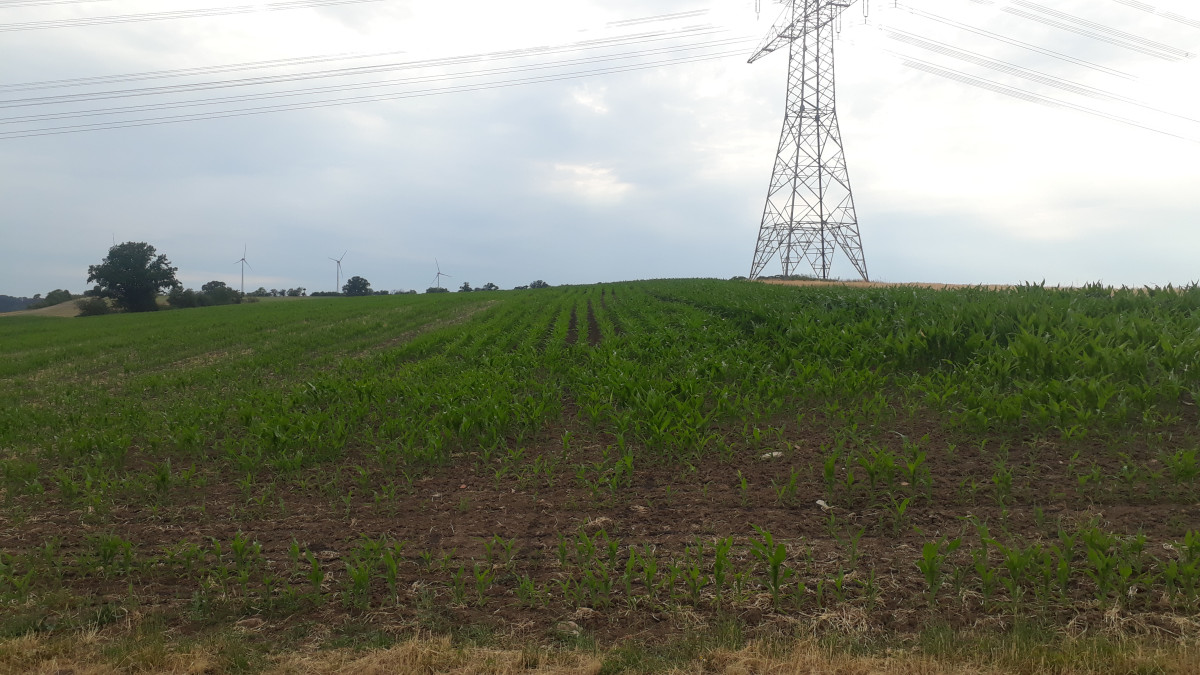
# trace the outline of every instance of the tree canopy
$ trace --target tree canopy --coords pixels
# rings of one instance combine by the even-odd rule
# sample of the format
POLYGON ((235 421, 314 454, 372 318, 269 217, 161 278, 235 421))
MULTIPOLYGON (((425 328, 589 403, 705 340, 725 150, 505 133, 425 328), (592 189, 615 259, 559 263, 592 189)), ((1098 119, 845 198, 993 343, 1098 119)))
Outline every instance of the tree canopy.
POLYGON ((125 242, 111 247, 107 255, 100 264, 88 266, 88 283, 97 283, 93 296, 112 298, 119 307, 130 312, 152 311, 157 309, 156 296, 162 290, 177 288, 179 284, 175 276, 176 268, 171 266, 165 255, 158 254, 153 246, 143 242, 125 242))
POLYGON ((31 304, 28 309, 36 309, 54 306, 72 300, 72 295, 68 290, 62 289, 56 289, 47 293, 45 298, 31 304))
POLYGON ((342 289, 344 296, 365 296, 371 294, 370 284, 368 280, 360 276, 354 276, 347 280, 342 289))

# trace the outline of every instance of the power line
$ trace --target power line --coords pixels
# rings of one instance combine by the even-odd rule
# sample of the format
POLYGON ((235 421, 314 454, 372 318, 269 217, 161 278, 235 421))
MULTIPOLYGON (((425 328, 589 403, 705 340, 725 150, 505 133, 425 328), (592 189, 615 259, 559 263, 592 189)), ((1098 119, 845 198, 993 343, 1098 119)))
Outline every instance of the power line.
POLYGON ((1008 37, 1001 34, 952 20, 945 17, 909 6, 897 3, 896 7, 904 10, 913 15, 1007 44, 1100 72, 1130 80, 1137 79, 1134 75, 1072 56, 1008 37))
POLYGON ((1149 4, 1135 0, 1114 0, 1114 2, 1180 23, 1196 28, 1200 28, 1200 20, 1193 19, 1173 12, 1161 9, 1149 4))
POLYGON ((1010 0, 1014 4, 1025 9, 1004 6, 1002 11, 1023 18, 1145 54, 1154 57, 1166 60, 1178 60, 1194 57, 1190 52, 1163 43, 1148 39, 1025 0, 1010 0))
POLYGON ((668 59, 649 63, 596 69, 572 73, 521 78, 477 85, 463 85, 407 92, 351 97, 314 102, 307 102, 184 115, 176 115, 145 119, 53 127, 43 129, 7 132, 0 132, 0 140, 64 134, 101 130, 146 126, 261 114, 273 112, 319 108, 357 103, 404 99, 452 93, 483 91, 507 87, 552 82, 596 76, 629 72, 676 65, 709 61, 743 55, 745 51, 738 49, 715 54, 668 59))
POLYGON ((896 29, 884 28, 883 33, 891 39, 953 58, 1069 92, 1095 99, 1116 101, 1199 124, 1200 120, 1164 110, 1142 103, 1136 99, 1027 68, 1008 62, 959 48, 949 44, 896 29))
POLYGON ((319 55, 261 61, 135 73, 61 79, 9 84, 0 84, 0 92, 20 91, 83 86, 98 84, 156 79, 204 74, 209 74, 333 61, 340 60, 397 55, 406 52, 396 51, 367 54, 341 54, 319 55))
POLYGON ((98 2, 106 2, 112 0, 0 0, 0 9, 12 7, 40 6, 49 5, 61 5, 80 4, 98 2))
MULTIPOLYGON (((213 74, 275 67, 394 56, 407 53, 403 50, 371 53, 326 54, 260 61, 176 69, 4 84, 0 84, 0 92, 19 91, 84 86, 99 84, 160 79, 193 75, 213 74)), ((614 37, 580 41, 563 45, 533 47, 427 60, 423 62, 432 65, 446 65, 462 59, 470 60, 497 59, 542 54, 546 54, 656 41, 696 35, 714 34, 727 31, 706 26, 699 26, 670 31, 654 31, 614 37)), ((372 67, 387 68, 387 63, 372 67)))
POLYGON ((639 18, 608 22, 608 27, 624 27, 664 21, 669 21, 687 18, 695 18, 706 15, 710 13, 710 9, 701 9, 682 12, 672 13, 639 18))
MULTIPOLYGON (((554 47, 537 47, 368 66, 246 78, 129 89, 0 100, 0 108, 66 103, 206 90, 220 88, 271 84, 322 78, 372 74, 411 69, 461 65, 480 62, 548 55, 666 41, 683 38, 712 36, 728 32, 723 29, 701 30, 687 29, 671 33, 646 33, 629 36, 585 41, 554 47)), ((167 77, 155 73, 152 77, 167 77)))
POLYGON ((430 83, 586 65, 687 51, 745 45, 751 38, 732 38, 723 40, 629 52, 620 54, 567 59, 547 63, 491 68, 461 73, 432 75, 361 83, 306 88, 279 92, 259 93, 177 102, 169 102, 132 106, 0 118, 0 124, 24 123, 183 108, 204 105, 212 105, 341 92, 422 83, 430 83))
POLYGON ((290 0, 292 1, 214 8, 202 8, 187 10, 65 19, 0 24, 0 32, 10 32, 113 24, 136 23, 151 21, 170 20, 275 11, 378 2, 385 0, 290 0))
POLYGON ((965 84, 1040 105, 1071 110, 1080 112, 1189 142, 1200 143, 1197 139, 1187 137, 1147 125, 1131 119, 1115 115, 1077 104, 1053 98, 972 75, 963 71, 934 64, 902 54, 885 50, 885 52, 900 59, 905 66, 965 84))

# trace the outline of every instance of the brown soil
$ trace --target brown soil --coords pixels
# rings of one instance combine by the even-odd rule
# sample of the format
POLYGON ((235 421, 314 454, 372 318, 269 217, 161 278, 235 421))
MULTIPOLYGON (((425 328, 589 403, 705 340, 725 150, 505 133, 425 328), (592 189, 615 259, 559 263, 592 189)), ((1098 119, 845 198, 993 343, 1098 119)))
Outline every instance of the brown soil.
POLYGON ((594 311, 592 302, 589 298, 587 305, 588 337, 588 342, 590 346, 595 347, 599 345, 602 339, 601 330, 594 311))
MULTIPOLYGON (((896 478, 895 499, 913 496, 906 516, 897 522, 892 501, 878 493, 830 494, 822 481, 821 446, 834 440, 816 412, 802 424, 788 423, 785 435, 722 457, 714 454, 656 463, 635 447, 635 474, 627 488, 586 487, 574 479, 578 466, 596 466, 617 444, 616 437, 592 432, 569 414, 565 423, 540 434, 511 471, 503 452, 486 460, 477 450, 458 453, 452 466, 428 470, 379 466, 368 453, 350 452, 341 465, 369 467, 365 476, 324 466, 289 479, 263 473, 251 484, 239 487, 240 474, 210 474, 206 488, 175 488, 165 500, 139 495, 100 514, 49 493, 34 516, 15 521, 11 512, 0 517, 0 547, 12 556, 57 539, 67 560, 87 558, 97 535, 116 534, 136 544, 138 557, 158 556, 185 541, 208 547, 215 538, 226 549, 240 531, 261 544, 268 569, 297 588, 305 588, 304 569, 292 569, 287 549, 293 540, 322 560, 330 590, 345 587, 346 561, 362 536, 406 541, 397 606, 375 575, 370 612, 347 608, 335 600, 278 615, 229 581, 220 596, 236 607, 237 616, 261 615, 264 631, 282 634, 300 622, 338 623, 368 620, 418 630, 444 631, 454 626, 485 625, 545 636, 561 621, 573 621, 602 640, 651 639, 677 634, 712 618, 717 607, 711 596, 684 612, 651 602, 632 609, 622 602, 583 613, 556 597, 546 608, 523 608, 514 599, 518 575, 526 574, 551 590, 563 575, 558 560, 559 537, 602 531, 626 544, 654 548, 662 561, 682 559, 688 546, 730 535, 740 542, 735 567, 761 575, 759 564, 743 548, 759 525, 788 545, 791 565, 808 585, 808 610, 773 610, 768 596, 752 596, 725 610, 751 626, 799 620, 848 622, 862 630, 914 633, 934 617, 958 627, 1008 622, 969 596, 945 604, 932 613, 921 597, 926 587, 914 563, 926 541, 962 535, 966 544, 955 562, 969 568, 968 546, 978 542, 967 516, 984 520, 1009 541, 1053 541, 1059 523, 1070 529, 1093 523, 1109 531, 1145 534, 1158 549, 1200 522, 1200 505, 1185 501, 1167 484, 1159 494, 1109 481, 1101 488, 1080 484, 1074 457, 1112 457, 1100 449, 1124 442, 1129 460, 1097 462, 1109 476, 1125 461, 1154 464, 1157 454, 1140 443, 1107 438, 1071 445, 1035 438, 1011 437, 1008 464, 1014 471, 1012 497, 1002 506, 988 478, 993 474, 996 453, 923 419, 900 420, 877 441, 901 457, 903 439, 923 438, 933 481, 927 492, 896 478), (495 536, 517 540, 515 566, 501 569, 480 607, 470 584, 466 603, 451 603, 452 570, 486 563, 485 543, 495 536), (819 582, 828 585, 845 572, 852 600, 817 608, 814 593, 819 582), (536 460, 560 463, 554 485, 532 476, 529 465, 536 460), (867 611, 862 588, 873 575, 879 593, 867 611), (438 566, 442 555, 452 556, 450 567, 438 566), (384 499, 391 485, 399 488, 394 499, 384 499), (421 561, 421 551, 431 553, 433 565, 421 561), (564 431, 574 439, 564 453, 564 431), (794 491, 781 489, 795 476, 794 491)), ((135 586, 142 612, 165 611, 187 631, 187 607, 203 580, 148 568, 132 576, 68 573, 62 583, 74 596, 117 601, 135 586)), ((1113 618, 1081 593, 1074 604, 1045 610, 1078 628, 1111 626, 1113 618)), ((1135 618, 1140 629, 1180 630, 1154 614, 1161 607, 1151 601, 1135 618)), ((1181 435, 1196 427, 1193 420, 1181 423, 1181 435)))
POLYGON ((566 336, 566 345, 573 345, 577 343, 578 339, 578 320, 576 308, 572 307, 571 313, 569 319, 568 328, 566 336))

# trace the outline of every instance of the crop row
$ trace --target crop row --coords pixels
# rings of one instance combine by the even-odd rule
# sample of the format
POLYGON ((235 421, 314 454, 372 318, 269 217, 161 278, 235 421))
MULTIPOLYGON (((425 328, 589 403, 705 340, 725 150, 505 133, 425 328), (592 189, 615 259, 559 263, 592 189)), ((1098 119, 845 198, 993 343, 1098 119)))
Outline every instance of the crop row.
MULTIPOLYGON (((280 613, 337 601, 353 611, 410 605, 419 598, 442 597, 459 606, 514 603, 526 607, 605 609, 620 604, 647 609, 685 605, 714 610, 763 605, 780 612, 805 611, 851 601, 873 608, 909 602, 906 591, 862 559, 853 536, 842 540, 843 550, 832 559, 817 559, 803 540, 783 542, 761 527, 748 537, 696 538, 680 551, 663 550, 648 544, 627 544, 601 530, 558 535, 556 544, 530 557, 517 540, 495 536, 479 543, 484 555, 465 559, 455 551, 409 550, 404 540, 362 537, 345 553, 307 550, 296 542, 269 559, 259 543, 240 533, 229 541, 181 542, 149 555, 116 534, 94 535, 74 560, 60 554, 53 541, 21 556, 0 555, 0 591, 6 599, 27 602, 39 586, 59 589, 82 583, 141 586, 164 580, 191 590, 187 596, 195 613, 216 602, 248 604, 251 612, 280 613)), ((971 604, 986 612, 1044 611, 1088 605, 1143 611, 1193 612, 1200 608, 1200 532, 1188 532, 1181 541, 1155 544, 1142 536, 1121 536, 1092 526, 1074 530, 1059 528, 1057 540, 1043 542, 999 541, 983 523, 975 522, 974 545, 963 545, 965 537, 928 541, 908 567, 924 581, 924 597, 929 606, 971 604)))

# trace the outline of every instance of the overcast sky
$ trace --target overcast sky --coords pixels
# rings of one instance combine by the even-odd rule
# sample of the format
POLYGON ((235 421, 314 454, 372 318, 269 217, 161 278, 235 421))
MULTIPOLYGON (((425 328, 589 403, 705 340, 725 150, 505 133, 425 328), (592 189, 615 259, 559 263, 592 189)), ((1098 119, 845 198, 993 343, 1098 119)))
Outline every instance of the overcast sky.
MULTIPOLYGON (((168 256, 190 288, 214 279, 240 285, 238 260, 247 249, 246 287, 334 289, 336 269, 328 258, 344 255, 342 279, 360 274, 377 289, 427 288, 439 259, 449 285, 496 283, 506 288, 541 278, 555 285, 644 278, 745 275, 749 269, 783 113, 787 54, 782 50, 749 66, 746 61, 781 9, 767 0, 758 18, 753 0, 508 0, 383 0, 278 11, 250 0, 106 0, 37 4, 31 0, 2 0, 0 6, 0 202, 0 293, 30 296, 57 288, 84 291, 87 266, 100 261, 113 241, 146 241, 168 256), (283 104, 319 103, 352 96, 392 96, 387 100, 79 133, 28 135, 70 125, 140 121, 283 104), (378 56, 51 88, 14 85, 354 53, 378 56), (123 90, 391 64, 381 72, 140 96, 123 90), (73 26, 28 23, 250 5, 257 12, 73 26), (214 104, 201 99, 353 85, 360 89, 214 104), (27 106, 30 97, 123 92, 98 100, 27 106), (67 114, 145 104, 177 107, 78 117, 67 114), (573 48, 504 59, 501 51, 556 46, 573 48), (490 56, 397 69, 396 64, 481 54, 490 56), (620 66, 644 69, 581 77, 583 71, 620 66), (518 86, 494 85, 528 77, 567 78, 518 86), (464 90, 418 97, 412 93, 449 87, 464 90)), ((873 0, 864 22, 861 0, 847 12, 837 47, 839 115, 871 278, 884 281, 1175 284, 1200 280, 1200 59, 1183 55, 1200 51, 1200 9, 1188 0, 939 0, 873 0), (952 79, 963 74, 1013 88, 1008 95, 952 79), (1001 61, 1008 72, 985 67, 981 56, 1001 61)), ((833 272, 850 278, 850 264, 839 258, 833 272)))

